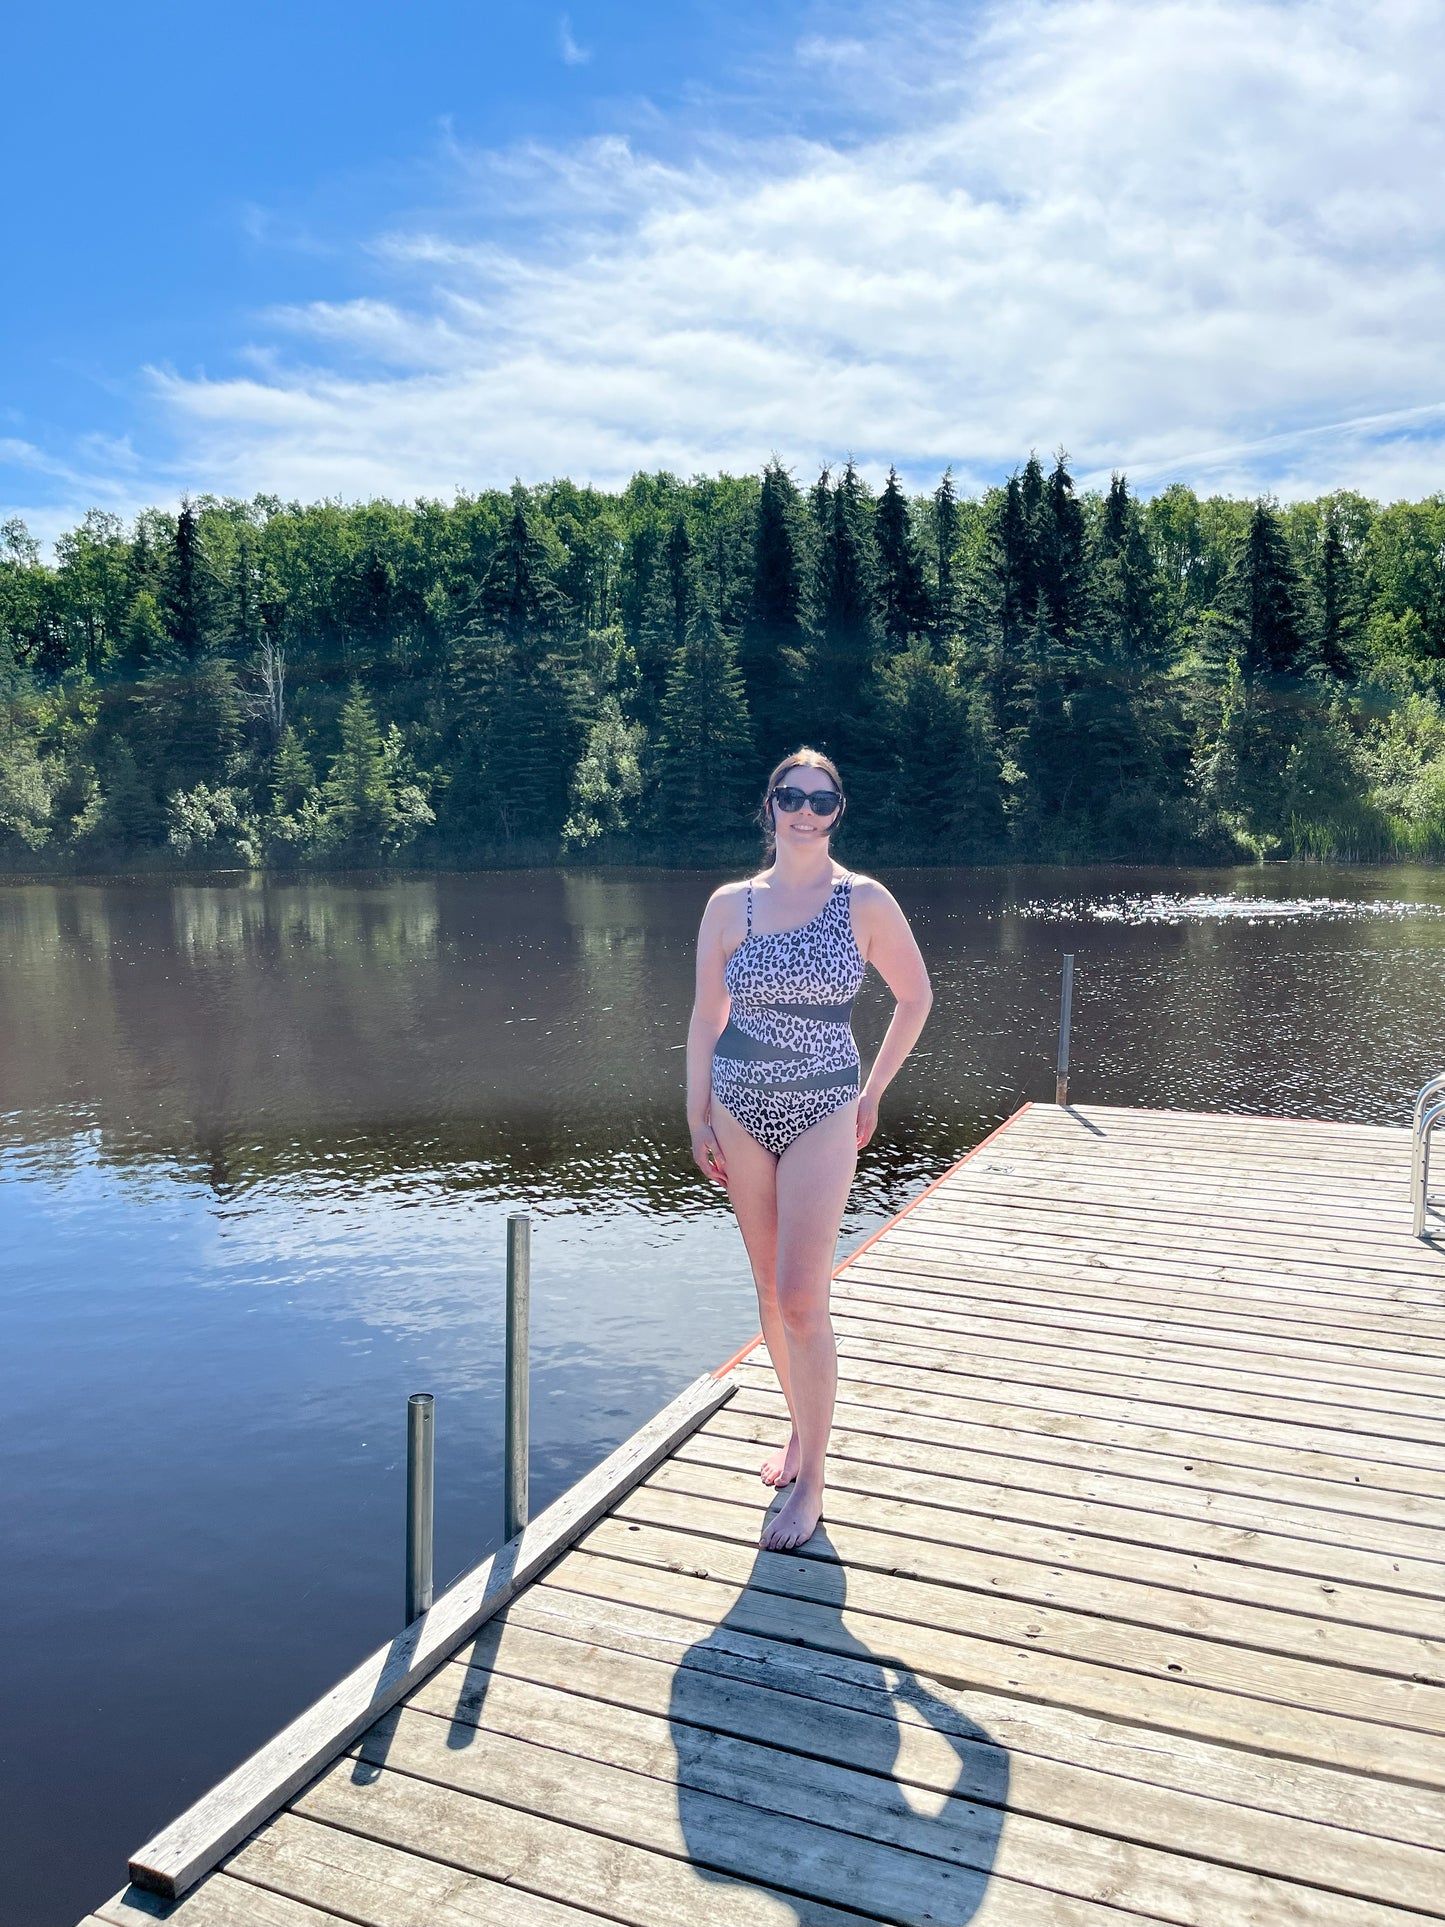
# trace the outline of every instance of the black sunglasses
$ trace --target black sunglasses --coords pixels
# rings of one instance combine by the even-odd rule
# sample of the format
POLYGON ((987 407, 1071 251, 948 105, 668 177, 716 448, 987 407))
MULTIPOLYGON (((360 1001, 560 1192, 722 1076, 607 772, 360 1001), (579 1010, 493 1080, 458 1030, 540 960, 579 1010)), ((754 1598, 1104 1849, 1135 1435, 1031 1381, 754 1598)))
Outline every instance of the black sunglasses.
POLYGON ((780 809, 787 813, 796 813, 807 805, 817 816, 824 817, 834 814, 841 806, 843 799, 839 792, 829 789, 810 791, 791 786, 777 786, 770 793, 770 799, 776 800, 780 809))

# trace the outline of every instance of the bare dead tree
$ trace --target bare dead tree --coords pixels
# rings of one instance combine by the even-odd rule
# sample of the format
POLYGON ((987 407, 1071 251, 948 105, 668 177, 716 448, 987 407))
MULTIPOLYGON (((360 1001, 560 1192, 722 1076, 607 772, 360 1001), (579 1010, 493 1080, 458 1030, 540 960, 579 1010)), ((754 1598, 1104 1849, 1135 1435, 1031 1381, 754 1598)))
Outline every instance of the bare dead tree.
POLYGON ((279 743, 286 724, 285 677, 285 652, 280 642, 268 634, 261 642, 258 654, 258 673, 261 686, 257 700, 257 707, 265 718, 273 748, 279 743))

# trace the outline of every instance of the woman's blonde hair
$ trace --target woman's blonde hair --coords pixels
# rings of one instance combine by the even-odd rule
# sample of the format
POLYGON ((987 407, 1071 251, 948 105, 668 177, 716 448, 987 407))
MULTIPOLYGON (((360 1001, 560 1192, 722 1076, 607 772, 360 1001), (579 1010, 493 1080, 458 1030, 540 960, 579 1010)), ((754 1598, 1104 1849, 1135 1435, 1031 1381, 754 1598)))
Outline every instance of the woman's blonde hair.
MULTIPOLYGON (((805 745, 784 758, 774 769, 768 779, 760 805, 759 820, 768 848, 772 849, 776 840, 776 830, 771 805, 772 793, 791 769, 802 767, 819 769, 829 776, 840 796, 845 796, 839 769, 830 757, 805 745)), ((846 809, 845 799, 830 830, 830 835, 836 833, 846 809)))

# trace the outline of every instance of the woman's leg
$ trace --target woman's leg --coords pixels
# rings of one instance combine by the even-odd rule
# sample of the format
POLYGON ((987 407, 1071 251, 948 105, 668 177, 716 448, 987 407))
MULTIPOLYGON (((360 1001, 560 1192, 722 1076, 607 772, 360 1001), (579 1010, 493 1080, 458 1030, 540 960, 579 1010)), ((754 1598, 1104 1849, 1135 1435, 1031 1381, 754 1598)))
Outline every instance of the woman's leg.
MULTIPOLYGON (((786 1337, 778 1305, 776 1286, 777 1234, 776 1157, 762 1146, 714 1096, 712 1106, 712 1124, 722 1150, 728 1176, 728 1192, 743 1238, 755 1282, 762 1328, 772 1364, 791 1413, 786 1337)), ((795 1476, 798 1453, 796 1423, 785 1447, 764 1459, 759 1475, 766 1485, 785 1485, 795 1476)))
POLYGON ((799 1460, 796 1481, 787 1503, 765 1528, 760 1542, 765 1549, 780 1550, 806 1542, 816 1528, 822 1511, 825 1454, 831 1428, 836 1386, 836 1349, 829 1311, 831 1275, 841 1221, 856 1166, 856 1101, 803 1132, 782 1154, 776 1167, 776 1293, 786 1344, 790 1407, 798 1434, 799 1460))

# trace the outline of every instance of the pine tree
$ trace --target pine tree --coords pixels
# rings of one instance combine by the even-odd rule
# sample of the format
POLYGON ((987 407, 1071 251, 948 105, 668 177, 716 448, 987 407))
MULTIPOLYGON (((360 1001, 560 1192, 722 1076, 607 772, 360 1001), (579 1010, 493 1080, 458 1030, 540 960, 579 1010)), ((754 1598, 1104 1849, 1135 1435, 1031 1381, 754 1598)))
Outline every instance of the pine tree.
POLYGON ((1219 603, 1227 645, 1246 677, 1288 676, 1303 667, 1304 642, 1300 612, 1300 586, 1278 518, 1264 501, 1257 502, 1220 592, 1219 603))
POLYGON ((470 839, 510 844, 519 838, 551 840, 559 836, 566 816, 569 787, 585 729, 586 693, 575 644, 563 631, 564 601, 550 577, 546 547, 533 525, 531 505, 521 485, 514 487, 507 529, 481 585, 478 611, 457 640, 452 669, 452 727, 458 767, 446 800, 449 827, 470 839))
POLYGON ((1076 498, 1066 456, 1061 449, 1033 513, 1038 597, 1054 644, 1068 656, 1078 632, 1083 612, 1085 577, 1085 523, 1082 507, 1076 498))
POLYGON ((165 624, 155 598, 149 591, 142 590, 135 597, 127 614, 123 628, 118 666, 122 675, 130 679, 140 676, 151 662, 162 658, 167 642, 165 624))
POLYGON ((945 472, 933 496, 934 626, 935 651, 941 658, 956 634, 958 618, 958 589, 956 552, 959 536, 959 511, 950 467, 945 472))
POLYGON ((383 737, 371 701, 359 683, 353 683, 340 717, 340 742, 321 790, 330 840, 345 856, 362 857, 380 854, 398 826, 397 808, 383 737))
POLYGON ((928 632, 933 620, 925 585, 923 566, 911 522, 910 508, 895 469, 890 467, 884 490, 879 500, 874 521, 878 559, 878 590, 883 638, 889 650, 903 649, 914 636, 928 632))
POLYGON ((1317 653, 1321 666, 1331 675, 1346 681, 1354 676, 1353 662, 1360 632, 1360 588, 1358 571, 1344 540, 1337 505, 1332 501, 1327 508, 1319 562, 1319 611, 1317 653))
POLYGON ((866 491, 850 459, 839 482, 831 487, 825 470, 813 493, 814 511, 823 526, 816 559, 814 639, 802 726, 819 745, 849 765, 848 780, 856 786, 861 771, 872 762, 872 738, 866 722, 878 639, 877 564, 866 491))
POLYGON ((696 606, 685 639, 672 664, 660 719, 656 823, 668 838, 695 839, 724 837, 742 828, 753 770, 752 734, 736 647, 720 623, 710 600, 703 596, 696 606))
POLYGON ((678 512, 658 553, 642 608, 637 655, 640 682, 634 702, 635 711, 646 727, 654 726, 662 704, 671 666, 685 641, 699 598, 699 568, 686 516, 678 512))
POLYGON ((202 655, 210 639, 211 584, 203 550, 198 520, 189 500, 184 500, 178 517, 167 572, 165 610, 167 634, 173 651, 182 663, 193 663, 202 655))
POLYGON ((751 594, 738 655, 760 763, 771 763, 786 752, 790 702, 803 670, 807 636, 805 621, 805 566, 801 527, 802 507, 798 491, 787 471, 775 460, 764 469, 754 531, 751 594))
POLYGON ((997 852, 1003 841, 999 756, 987 720, 986 705, 961 684, 954 663, 936 661, 926 639, 919 638, 885 664, 880 674, 879 718, 892 765, 887 794, 885 823, 902 851, 916 857, 964 863, 975 862, 997 852))
POLYGON ((311 759, 293 727, 286 726, 270 763, 270 788, 273 813, 283 816, 293 816, 315 787, 315 776, 311 759))

